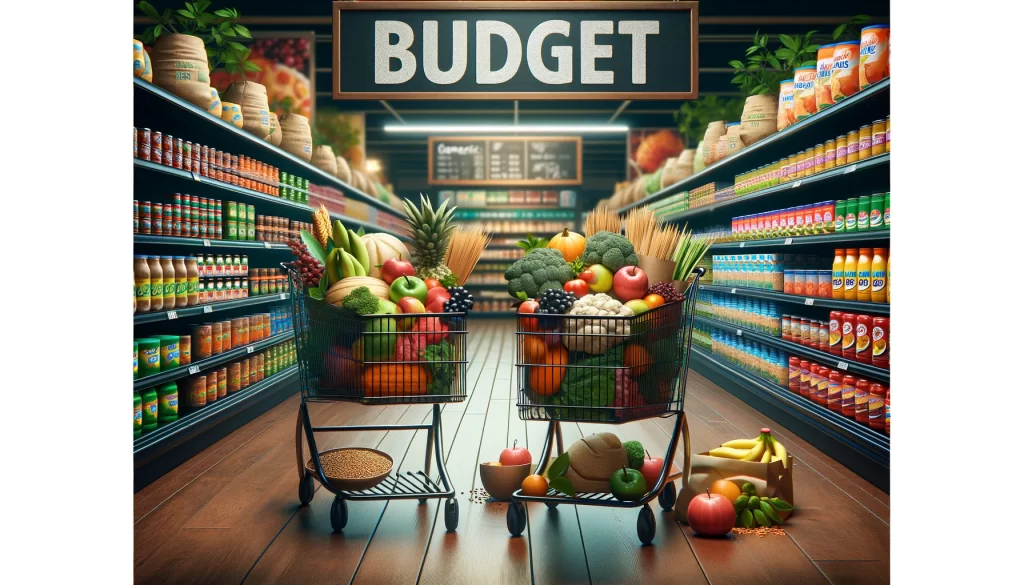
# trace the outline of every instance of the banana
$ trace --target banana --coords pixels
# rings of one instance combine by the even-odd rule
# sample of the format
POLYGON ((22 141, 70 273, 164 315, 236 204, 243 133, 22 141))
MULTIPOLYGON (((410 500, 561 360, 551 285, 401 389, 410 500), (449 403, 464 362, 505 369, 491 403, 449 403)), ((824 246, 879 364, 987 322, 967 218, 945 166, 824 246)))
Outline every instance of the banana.
POLYGON ((358 276, 354 266, 355 262, 354 258, 349 253, 344 250, 339 248, 340 249, 335 249, 334 253, 337 253, 340 257, 340 262, 342 278, 346 278, 356 276, 358 276))
POLYGON ((341 269, 341 261, 340 254, 341 250, 336 248, 328 255, 325 269, 328 279, 328 284, 332 286, 339 280, 342 278, 341 269))
POLYGON ((348 230, 350 243, 352 248, 351 253, 362 266, 364 276, 369 273, 370 269, 368 251, 365 245, 358 234, 352 230, 348 230))
POLYGON ((738 449, 726 447, 719 447, 709 451, 709 455, 713 456, 741 460, 751 451, 748 449, 738 449))
POLYGON ((759 463, 769 463, 772 456, 771 450, 770 450, 766 443, 766 447, 762 456, 759 463))
POLYGON ((332 239, 336 248, 339 248, 348 251, 352 249, 349 241, 349 237, 346 229, 340 220, 335 220, 333 225, 332 234, 332 239))
POLYGON ((354 255, 348 252, 342 251, 343 255, 348 259, 352 266, 352 276, 366 276, 366 273, 361 264, 355 257, 354 255))
POLYGON ((748 451, 740 460, 745 461, 756 461, 760 460, 764 453, 766 449, 766 444, 764 440, 760 440, 756 446, 748 451))
POLYGON ((786 449, 771 433, 769 429, 765 428, 761 430, 768 438, 775 456, 776 456, 783 461, 784 467, 788 467, 788 454, 786 449))
POLYGON ((740 439, 732 440, 722 444, 721 446, 724 447, 739 449, 750 449, 755 447, 760 438, 751 439, 740 439))
MULTIPOLYGON (((780 457, 773 455, 770 460, 770 462, 780 461, 781 459, 780 457)), ((784 466, 785 468, 785 465, 784 466)))

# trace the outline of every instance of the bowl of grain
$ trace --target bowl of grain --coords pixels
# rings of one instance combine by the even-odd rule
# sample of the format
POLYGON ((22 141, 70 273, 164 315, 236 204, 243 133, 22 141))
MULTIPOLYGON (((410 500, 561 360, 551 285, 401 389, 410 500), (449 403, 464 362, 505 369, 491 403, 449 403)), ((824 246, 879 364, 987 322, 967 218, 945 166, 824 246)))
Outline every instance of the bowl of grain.
MULTIPOLYGON (((381 483, 389 474, 393 466, 393 460, 389 455, 378 450, 366 448, 341 448, 320 452, 320 464, 329 482, 328 486, 337 491, 357 491, 370 489, 381 483)), ((306 471, 317 477, 312 457, 305 463, 306 471)))

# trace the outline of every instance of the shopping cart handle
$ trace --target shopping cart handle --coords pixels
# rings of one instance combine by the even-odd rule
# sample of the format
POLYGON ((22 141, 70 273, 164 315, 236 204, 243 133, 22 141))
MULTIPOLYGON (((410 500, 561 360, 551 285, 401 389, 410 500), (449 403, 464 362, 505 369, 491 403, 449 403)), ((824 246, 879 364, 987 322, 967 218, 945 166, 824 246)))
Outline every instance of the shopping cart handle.
POLYGON ((701 267, 695 267, 692 272, 698 275, 698 277, 702 277, 704 276, 706 271, 705 268, 701 267))

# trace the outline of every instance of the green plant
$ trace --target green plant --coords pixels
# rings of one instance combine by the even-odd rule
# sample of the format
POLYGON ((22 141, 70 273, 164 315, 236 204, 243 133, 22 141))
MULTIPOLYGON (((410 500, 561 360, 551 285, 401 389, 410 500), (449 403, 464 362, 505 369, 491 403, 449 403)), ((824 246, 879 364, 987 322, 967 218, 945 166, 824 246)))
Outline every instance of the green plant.
POLYGON ((680 133, 686 138, 687 147, 694 147, 702 140, 706 129, 710 122, 721 120, 730 121, 738 120, 741 116, 744 103, 742 99, 724 98, 717 96, 702 96, 701 98, 684 102, 674 116, 679 128, 680 133))
POLYGON ((361 145, 361 130, 352 123, 351 119, 345 116, 342 111, 331 108, 318 108, 317 113, 313 121, 312 136, 314 143, 320 145, 330 145, 337 154, 344 155, 350 149, 361 145))
POLYGON ((221 8, 211 12, 207 11, 211 4, 210 0, 197 0, 193 2, 185 2, 184 8, 175 9, 165 8, 161 14, 149 2, 142 0, 136 5, 142 13, 154 20, 156 24, 146 29, 142 39, 144 43, 151 44, 163 33, 181 33, 195 36, 203 40, 206 50, 211 72, 221 67, 229 73, 238 74, 244 78, 246 72, 260 72, 259 66, 247 60, 251 50, 242 43, 252 39, 251 34, 247 27, 237 23, 240 13, 235 8, 221 8))
POLYGON ((546 238, 538 238, 527 232, 527 239, 518 241, 515 245, 525 251, 523 253, 528 253, 534 249, 539 248, 543 248, 547 246, 550 240, 546 238))

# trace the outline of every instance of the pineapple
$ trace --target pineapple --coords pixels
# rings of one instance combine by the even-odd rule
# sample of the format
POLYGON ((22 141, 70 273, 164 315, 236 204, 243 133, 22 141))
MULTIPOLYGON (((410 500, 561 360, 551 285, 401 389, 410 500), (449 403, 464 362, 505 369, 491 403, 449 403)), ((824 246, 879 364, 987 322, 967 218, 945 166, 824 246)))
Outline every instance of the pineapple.
POLYGON ((457 227, 451 222, 455 207, 446 210, 448 202, 446 199, 435 211, 427 199, 421 193, 419 210, 407 199, 402 200, 409 227, 409 233, 413 240, 412 254, 417 264, 416 276, 423 278, 433 278, 441 280, 451 275, 451 271, 444 261, 451 234, 457 227))

